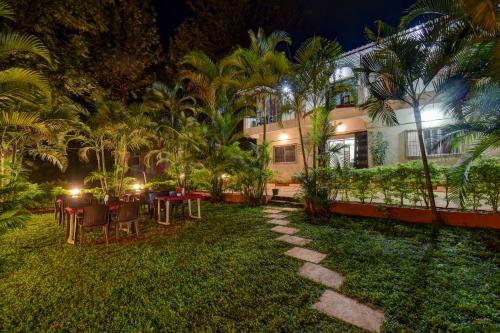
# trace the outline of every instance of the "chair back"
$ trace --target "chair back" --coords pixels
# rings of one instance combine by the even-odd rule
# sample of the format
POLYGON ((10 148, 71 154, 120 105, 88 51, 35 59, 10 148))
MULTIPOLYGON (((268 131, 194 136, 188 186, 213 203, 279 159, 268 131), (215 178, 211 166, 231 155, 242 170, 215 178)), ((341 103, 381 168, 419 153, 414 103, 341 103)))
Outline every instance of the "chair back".
POLYGON ((80 197, 67 197, 64 201, 64 207, 79 208, 89 205, 91 203, 88 203, 80 197))
POLYGON ((104 205, 92 205, 90 206, 85 206, 83 209, 83 217, 81 223, 84 227, 101 226, 105 226, 108 222, 108 208, 104 205))
POLYGON ((118 213, 117 222, 123 222, 127 221, 136 220, 139 218, 140 205, 138 201, 133 201, 131 202, 121 202, 119 208, 118 213))
POLYGON ((81 197, 81 201, 86 204, 89 205, 91 205, 94 199, 94 197, 92 193, 83 193, 81 197))

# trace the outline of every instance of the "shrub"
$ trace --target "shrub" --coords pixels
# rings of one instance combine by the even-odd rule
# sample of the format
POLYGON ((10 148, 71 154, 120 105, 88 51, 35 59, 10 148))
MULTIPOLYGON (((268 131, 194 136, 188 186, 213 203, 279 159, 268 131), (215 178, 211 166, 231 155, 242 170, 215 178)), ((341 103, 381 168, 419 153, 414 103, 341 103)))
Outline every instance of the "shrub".
POLYGON ((390 179, 394 194, 398 199, 400 207, 404 205, 404 200, 406 199, 410 200, 411 198, 412 187, 411 186, 412 178, 415 176, 414 171, 410 164, 399 163, 387 169, 390 169, 391 179, 390 179))
POLYGON ((370 132, 369 135, 370 136, 369 140, 369 149, 371 154, 372 160, 374 166, 380 166, 384 164, 388 147, 388 141, 384 140, 381 132, 370 132))
POLYGON ((478 162, 475 168, 477 175, 477 180, 480 184, 486 203, 490 205, 495 212, 499 212, 500 190, 500 158, 491 158, 489 159, 483 159, 478 162))
POLYGON ((355 197, 359 199, 363 204, 368 198, 371 203, 376 193, 373 181, 374 173, 375 169, 354 169, 351 173, 351 189, 355 197))
POLYGON ((393 177, 392 171, 390 167, 378 167, 374 169, 374 175, 373 180, 378 190, 380 190, 383 196, 384 203, 389 204, 393 203, 392 195, 393 197, 392 175, 393 177))

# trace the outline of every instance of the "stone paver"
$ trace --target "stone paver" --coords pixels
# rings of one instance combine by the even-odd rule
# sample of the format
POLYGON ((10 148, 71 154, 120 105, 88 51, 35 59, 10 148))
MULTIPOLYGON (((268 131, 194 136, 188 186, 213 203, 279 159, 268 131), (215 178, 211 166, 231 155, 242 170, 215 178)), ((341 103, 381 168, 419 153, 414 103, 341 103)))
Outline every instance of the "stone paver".
POLYGON ((287 217, 287 215, 283 214, 266 214, 266 217, 272 219, 282 219, 287 217))
POLYGON ((280 210, 288 212, 300 211, 302 209, 290 207, 284 207, 280 210))
POLYGON ((322 284, 328 287, 338 289, 345 279, 343 275, 319 265, 307 262, 299 269, 298 273, 302 276, 311 280, 322 284))
POLYGON ((280 213, 284 211, 280 209, 270 208, 265 208, 264 211, 265 213, 274 214, 280 213))
POLYGON ((303 248, 297 247, 295 247, 283 253, 286 255, 302 260, 312 262, 317 264, 318 263, 322 261, 327 255, 319 252, 303 248))
POLYGON ((382 311, 373 309, 367 306, 362 304, 355 300, 330 290, 326 290, 321 297, 319 302, 314 304, 313 308, 323 313, 337 318, 349 323, 373 332, 380 332, 380 330, 384 320, 384 314, 382 311))
POLYGON ((291 235, 296 233, 300 230, 295 228, 290 227, 280 226, 276 226, 271 229, 271 230, 278 233, 286 234, 291 235))
POLYGON ((289 235, 283 235, 275 239, 278 240, 283 241, 293 245, 302 246, 309 244, 312 240, 303 238, 301 237, 289 235))
POLYGON ((278 225, 284 226, 289 224, 291 222, 283 219, 273 219, 266 222, 268 223, 278 225))

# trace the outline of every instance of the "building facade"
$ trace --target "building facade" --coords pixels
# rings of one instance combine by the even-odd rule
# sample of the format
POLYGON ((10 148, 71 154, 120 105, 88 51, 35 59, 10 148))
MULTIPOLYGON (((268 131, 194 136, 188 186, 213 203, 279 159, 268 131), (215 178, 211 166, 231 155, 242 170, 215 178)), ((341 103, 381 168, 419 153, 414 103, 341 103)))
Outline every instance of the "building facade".
MULTIPOLYGON (((328 145, 341 144, 345 147, 341 153, 337 155, 337 160, 346 165, 356 168, 372 167, 374 163, 370 151, 370 146, 377 139, 386 141, 388 145, 384 165, 388 165, 420 159, 420 155, 415 121, 412 110, 408 106, 401 103, 394 103, 393 107, 396 112, 399 124, 395 126, 386 126, 376 121, 372 121, 366 111, 356 106, 354 97, 347 93, 337 96, 337 107, 330 113, 330 120, 332 124, 337 126, 336 134, 328 140, 328 145)), ((292 112, 278 124, 277 108, 273 103, 267 102, 267 140, 270 144, 271 152, 271 159, 270 168, 275 171, 275 178, 281 182, 292 182, 294 175, 303 170, 304 163, 301 150, 299 133, 297 121, 292 112)), ((425 142, 429 159, 440 164, 453 164, 458 160, 464 147, 454 147, 449 143, 445 143, 436 148, 435 142, 440 138, 443 126, 451 123, 452 119, 444 113, 439 102, 427 102, 425 100, 421 103, 427 103, 422 115, 425 142)), ((351 68, 346 66, 340 68, 337 73, 332 73, 337 81, 350 80, 355 86, 358 104, 362 103, 368 99, 368 91, 355 77, 351 68)), ((258 143, 262 143, 263 133, 263 123, 262 112, 258 112, 257 117, 244 119, 244 132, 247 137, 252 138, 258 143)), ((370 44, 344 54, 340 63, 359 65, 359 58, 374 46, 370 44)), ((312 160, 312 152, 310 147, 311 118, 309 114, 302 120, 303 136, 305 140, 304 146, 308 162, 312 160)), ((424 98, 428 101, 432 101, 433 91, 429 90, 424 98)))

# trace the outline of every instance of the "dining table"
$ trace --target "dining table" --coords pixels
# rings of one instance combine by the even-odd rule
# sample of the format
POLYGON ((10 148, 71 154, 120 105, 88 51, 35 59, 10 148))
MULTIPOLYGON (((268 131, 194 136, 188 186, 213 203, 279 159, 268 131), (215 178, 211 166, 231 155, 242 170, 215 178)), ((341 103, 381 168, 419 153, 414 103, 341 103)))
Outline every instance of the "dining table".
MULTIPOLYGON (((76 244, 77 220, 77 216, 83 214, 85 206, 88 206, 88 204, 75 204, 77 205, 69 206, 65 207, 64 211, 66 215, 68 223, 66 233, 66 242, 70 244, 76 244)), ((110 212, 116 212, 119 208, 119 202, 113 202, 106 204, 110 212)))
POLYGON ((205 197, 200 194, 191 193, 193 194, 188 194, 172 196, 160 196, 156 197, 157 203, 157 223, 164 225, 170 225, 169 219, 169 215, 170 207, 171 202, 179 202, 188 201, 188 212, 190 218, 201 219, 201 200, 205 197), (165 219, 163 222, 161 219, 161 203, 164 202, 165 206, 165 219), (196 200, 197 204, 197 214, 195 215, 192 214, 192 201, 196 200))

